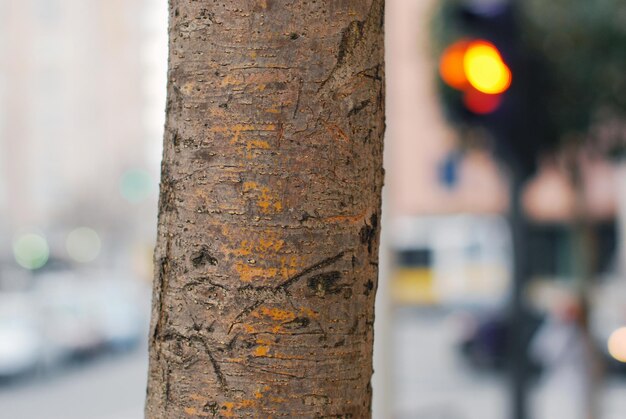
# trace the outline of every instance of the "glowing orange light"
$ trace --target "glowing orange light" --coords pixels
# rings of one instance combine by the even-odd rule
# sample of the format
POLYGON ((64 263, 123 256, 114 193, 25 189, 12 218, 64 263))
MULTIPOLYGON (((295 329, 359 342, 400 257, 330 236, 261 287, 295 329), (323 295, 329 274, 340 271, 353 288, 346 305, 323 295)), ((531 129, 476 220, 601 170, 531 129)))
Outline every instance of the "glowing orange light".
POLYGON ((611 356, 615 359, 623 363, 626 363, 626 327, 622 327, 614 331, 611 335, 608 341, 608 350, 611 356))
POLYGON ((463 64, 466 51, 469 44, 468 40, 460 40, 448 47, 444 52, 441 57, 439 65, 439 72, 444 82, 455 89, 462 90, 467 87, 468 83, 463 64))
POLYGON ((477 90, 483 93, 493 95, 503 93, 510 87, 512 79, 511 71, 505 63, 496 47, 490 43, 483 41, 474 41, 468 46, 463 58, 463 65, 465 76, 470 84, 477 90))

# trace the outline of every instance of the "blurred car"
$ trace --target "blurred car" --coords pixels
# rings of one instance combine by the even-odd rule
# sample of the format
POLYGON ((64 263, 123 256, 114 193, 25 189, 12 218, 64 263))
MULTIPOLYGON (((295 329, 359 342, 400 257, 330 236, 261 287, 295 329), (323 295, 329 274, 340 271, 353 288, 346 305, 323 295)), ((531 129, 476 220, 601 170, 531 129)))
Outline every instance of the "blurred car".
POLYGON ((150 297, 149 288, 146 284, 111 273, 95 273, 83 272, 57 274, 40 279, 36 290, 40 300, 44 337, 46 348, 47 363, 54 363, 64 359, 90 354, 102 349, 110 348, 114 350, 130 349, 138 343, 146 340, 149 326, 149 303, 150 297))
POLYGON ((33 371, 48 371, 66 362, 98 354, 106 349, 117 351, 130 349, 147 340, 149 324, 150 292, 148 284, 131 279, 121 279, 121 275, 63 270, 38 274, 32 284, 19 292, 0 292, 0 378, 18 376, 33 371))
POLYGON ((76 357, 93 353, 102 346, 104 342, 98 327, 96 308, 89 297, 90 291, 90 285, 67 273, 57 273, 40 278, 35 291, 40 306, 41 328, 45 347, 44 362, 46 366, 51 366, 57 363, 76 357))
POLYGON ((25 293, 2 293, 0 297, 0 378, 13 378, 36 370, 39 364, 42 351, 42 343, 36 321, 33 315, 32 302, 25 293))
POLYGON ((149 323, 149 291, 147 287, 137 281, 120 279, 108 279, 96 281, 93 285, 93 302, 98 330, 105 345, 115 350, 129 349, 147 338, 149 323))

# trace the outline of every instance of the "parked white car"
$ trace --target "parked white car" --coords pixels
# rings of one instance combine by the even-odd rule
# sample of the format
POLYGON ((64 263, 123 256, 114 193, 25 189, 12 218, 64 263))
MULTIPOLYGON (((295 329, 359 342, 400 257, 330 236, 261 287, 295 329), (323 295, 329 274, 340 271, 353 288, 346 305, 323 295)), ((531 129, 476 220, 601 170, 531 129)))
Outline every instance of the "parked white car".
POLYGON ((39 364, 42 352, 42 342, 35 317, 32 308, 32 300, 27 294, 17 293, 0 293, 0 377, 8 378, 35 371, 39 364))
POLYGON ((34 292, 38 302, 42 336, 44 343, 45 351, 44 356, 46 365, 50 366, 68 358, 93 352, 105 343, 99 330, 97 310, 93 303, 91 286, 87 281, 83 281, 68 273, 60 273, 40 278, 34 292))
POLYGON ((93 297, 92 302, 95 312, 98 330, 106 346, 115 349, 127 349, 142 341, 147 337, 149 317, 149 291, 146 285, 133 280, 115 279, 101 279, 92 284, 93 297))

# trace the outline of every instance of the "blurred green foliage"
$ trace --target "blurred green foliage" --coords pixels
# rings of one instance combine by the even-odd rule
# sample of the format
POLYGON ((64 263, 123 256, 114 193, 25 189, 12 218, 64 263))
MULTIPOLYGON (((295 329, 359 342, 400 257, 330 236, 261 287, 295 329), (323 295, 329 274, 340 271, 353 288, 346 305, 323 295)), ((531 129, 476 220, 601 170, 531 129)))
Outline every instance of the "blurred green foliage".
POLYGON ((626 133, 619 129, 600 138, 593 138, 589 136, 600 125, 626 120, 626 0, 525 0, 518 2, 522 45, 527 52, 542 61, 545 70, 546 90, 541 100, 543 106, 562 141, 598 139, 608 148, 620 147, 626 133))

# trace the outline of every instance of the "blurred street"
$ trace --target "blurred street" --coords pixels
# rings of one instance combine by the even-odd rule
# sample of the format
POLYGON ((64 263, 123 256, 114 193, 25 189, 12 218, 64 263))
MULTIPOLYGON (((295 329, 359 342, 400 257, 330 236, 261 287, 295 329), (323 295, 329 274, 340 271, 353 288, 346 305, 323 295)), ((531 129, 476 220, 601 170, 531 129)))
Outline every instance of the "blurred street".
MULTIPOLYGON (((502 374, 480 371, 470 367, 461 356, 455 343, 459 329, 459 317, 442 310, 404 308, 396 310, 392 337, 393 359, 393 403, 396 407, 394 419, 500 419, 508 417, 508 401, 507 384, 502 374)), ((20 419, 40 418, 44 408, 46 419, 142 419, 147 367, 147 347, 143 344, 127 353, 108 354, 92 360, 78 362, 36 379, 28 377, 16 382, 5 382, 0 385, 0 402, 2 417, 20 419)), ((605 386, 603 399, 604 413, 601 419, 622 419, 626 406, 626 376, 608 378, 605 386)), ((536 412, 533 418, 542 419, 541 412, 536 412)))
POLYGON ((393 341, 394 374, 396 419, 501 419, 507 417, 507 389, 502 377, 485 373, 472 372, 460 357, 454 343, 456 328, 453 317, 443 311, 428 311, 413 309, 397 309, 396 314, 393 341))
POLYGON ((143 417, 143 409, 147 371, 147 349, 144 344, 128 353, 108 355, 91 361, 69 366, 39 379, 26 379, 18 383, 0 383, 0 402, 1 410, 0 417, 16 419, 32 419, 44 417, 48 419, 139 419, 143 417))
MULTIPOLYGON (((395 419, 500 419, 509 417, 509 401, 508 384, 506 376, 493 372, 479 371, 468 366, 467 362, 461 357, 455 342, 459 328, 458 317, 445 311, 410 308, 396 310, 392 347, 393 369, 395 419)), ((601 403, 603 411, 600 419, 623 419, 626 408, 626 376, 612 377, 607 379, 603 389, 601 403)), ((553 419, 546 416, 537 405, 538 389, 531 396, 533 419, 553 419)))

